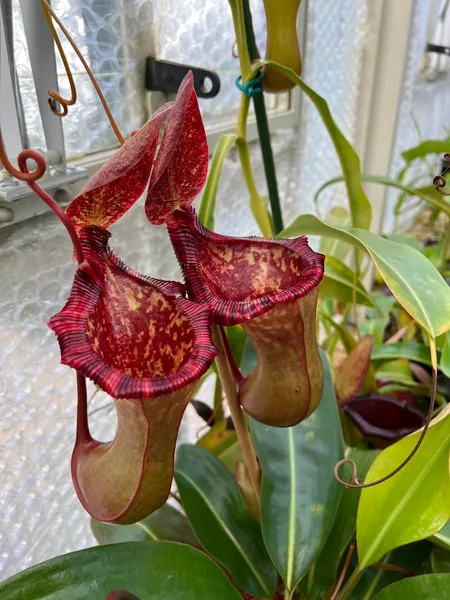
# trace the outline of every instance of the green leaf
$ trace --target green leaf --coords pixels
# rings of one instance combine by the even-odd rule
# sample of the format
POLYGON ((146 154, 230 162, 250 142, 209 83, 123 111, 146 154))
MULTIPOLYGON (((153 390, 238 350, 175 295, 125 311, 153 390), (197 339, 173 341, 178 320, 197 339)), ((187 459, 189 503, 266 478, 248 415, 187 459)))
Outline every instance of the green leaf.
POLYGON ((194 534, 185 516, 169 504, 165 504, 144 520, 130 525, 118 525, 106 523, 91 519, 91 528, 93 533, 99 544, 103 545, 126 542, 151 541, 165 541, 182 542, 194 547, 199 547, 199 543, 194 534))
POLYGON ((450 551, 443 548, 434 548, 431 554, 431 563, 433 572, 438 573, 450 573, 450 551))
MULTIPOLYGON (((428 186, 421 188, 415 188, 404 185, 398 181, 385 176, 361 174, 361 181, 379 184, 395 188, 402 191, 411 196, 415 196, 450 215, 450 204, 445 201, 439 193, 435 190, 433 186, 428 186)), ((315 202, 318 202, 319 196, 327 187, 344 181, 342 175, 329 180, 322 185, 316 193, 315 198, 315 202)))
POLYGON ((204 226, 210 230, 214 230, 215 220, 215 212, 217 192, 219 183, 224 161, 232 146, 236 143, 237 137, 235 134, 228 134, 221 137, 217 143, 214 150, 209 169, 209 175, 204 190, 198 214, 199 219, 204 226))
POLYGON ((352 228, 345 230, 330 226, 311 215, 301 215, 280 235, 285 238, 302 234, 323 235, 341 239, 365 251, 372 259, 392 292, 399 302, 405 309, 433 338, 450 329, 450 289, 440 274, 422 254, 410 247, 387 240, 368 231, 352 228))
POLYGON ((241 325, 236 325, 234 326, 225 327, 225 329, 228 340, 229 345, 234 357, 236 363, 238 367, 240 366, 247 338, 247 335, 244 329, 241 325))
POLYGON ((352 226, 369 230, 372 216, 372 208, 362 187, 360 159, 355 151, 336 124, 330 112, 327 102, 311 88, 292 70, 273 61, 266 61, 260 60, 253 64, 256 70, 266 65, 285 75, 307 95, 318 111, 333 143, 340 162, 348 195, 352 226))
POLYGON ((397 342, 399 343, 385 344, 374 347, 372 350, 371 357, 372 361, 382 361, 402 359, 409 360, 431 366, 431 361, 430 348, 423 344, 397 342))
POLYGON ((405 579, 395 583, 385 588, 378 594, 374 600, 443 600, 450 597, 450 574, 429 574, 405 579))
POLYGON ((447 524, 432 536, 430 538, 431 541, 440 546, 449 550, 450 550, 450 521, 448 521, 447 524))
POLYGON ((235 430, 229 428, 229 419, 222 419, 211 428, 203 437, 198 440, 197 445, 209 451, 220 459, 232 473, 234 473, 237 462, 242 460, 242 453, 235 430))
MULTIPOLYGON (((378 561, 387 552, 396 547, 428 537, 440 529, 447 521, 450 515, 450 505, 448 501, 450 493, 450 481, 448 469, 448 461, 450 446, 450 406, 448 406, 432 421, 428 432, 418 452, 404 468, 392 478, 379 485, 362 490, 357 519, 357 542, 360 570, 378 561)), ((420 435, 419 431, 406 437, 381 452, 370 469, 365 484, 374 481, 388 474, 406 458, 416 444, 420 435)))
POLYGON ((350 268, 337 258, 331 256, 327 256, 325 264, 325 273, 319 289, 321 295, 325 297, 329 297, 345 303, 353 303, 353 288, 355 284, 355 298, 357 304, 368 306, 373 306, 370 296, 359 278, 354 282, 355 275, 351 268, 350 268))
POLYGON ((417 575, 428 573, 430 572, 430 557, 432 546, 428 541, 420 541, 397 548, 386 554, 380 562, 380 564, 393 565, 403 568, 406 572, 387 570, 380 568, 370 567, 364 570, 358 583, 351 595, 351 600, 372 600, 375 594, 379 592, 387 586, 406 577, 411 577, 413 573, 417 575))
POLYGON ((446 377, 450 377, 450 332, 446 332, 445 343, 443 347, 440 361, 439 366, 440 364, 440 369, 446 377))
POLYGON ((0 584, 0 597, 4 600, 105 600, 110 592, 117 589, 123 589, 136 595, 142 600, 194 600, 214 598, 214 600, 241 600, 241 597, 233 587, 221 569, 202 552, 181 544, 165 542, 153 543, 128 543, 97 547, 61 556, 26 570, 0 584))
POLYGON ((276 583, 276 573, 264 546, 259 525, 247 511, 239 487, 231 474, 219 459, 199 446, 181 445, 178 450, 175 472, 175 480, 187 515, 196 535, 207 552, 228 570, 239 586, 247 592, 257 596, 270 597, 274 595, 276 583))
POLYGON ((290 591, 294 590, 300 578, 304 575, 318 555, 332 527, 339 501, 340 487, 333 475, 334 466, 342 456, 342 437, 336 399, 328 361, 321 351, 325 377, 323 397, 317 410, 307 419, 294 427, 286 428, 269 427, 250 419, 253 438, 262 469, 261 522, 265 544, 274 563, 290 591))
MULTIPOLYGON (((345 260, 350 249, 349 245, 338 240, 322 237, 320 241, 319 252, 323 254, 327 257, 333 256, 341 261, 345 260)), ((351 225, 350 216, 346 208, 339 206, 334 206, 329 211, 326 217, 325 222, 332 226, 347 227, 351 225)))
POLYGON ((418 158, 422 158, 430 154, 443 154, 447 152, 450 146, 450 137, 445 139, 432 139, 426 140, 415 146, 405 151, 401 154, 406 163, 409 163, 418 158))
MULTIPOLYGON (((312 575, 308 577, 309 581, 309 587, 306 596, 309 600, 322 600, 336 581, 341 560, 355 532, 357 509, 361 490, 348 488, 341 491, 337 514, 325 545, 314 565, 312 575)), ((344 457, 356 461, 359 477, 364 478, 378 453, 377 450, 348 449, 344 457)), ((342 468, 344 481, 352 476, 350 465, 346 465, 342 468)))

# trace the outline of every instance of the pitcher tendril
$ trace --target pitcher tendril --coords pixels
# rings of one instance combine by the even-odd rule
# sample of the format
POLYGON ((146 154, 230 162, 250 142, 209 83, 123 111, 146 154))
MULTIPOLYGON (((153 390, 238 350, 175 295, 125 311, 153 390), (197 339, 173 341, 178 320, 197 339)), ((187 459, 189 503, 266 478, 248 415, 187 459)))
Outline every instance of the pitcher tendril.
POLYGON ((375 481, 365 484, 360 483, 357 472, 357 465, 352 459, 343 459, 336 464, 334 470, 334 475, 337 481, 347 488, 351 488, 362 489, 376 486, 388 480, 394 476, 404 468, 408 464, 418 451, 423 442, 429 427, 432 418, 436 395, 437 376, 436 357, 436 352, 435 341, 430 338, 430 348, 432 360, 432 392, 428 411, 425 424, 421 433, 419 439, 413 449, 404 461, 395 469, 387 475, 375 481), (352 476, 348 481, 344 481, 339 475, 339 468, 345 464, 349 464, 352 468, 352 476))
MULTIPOLYGON (((441 174, 434 177, 433 181, 433 185, 437 192, 442 195, 446 196, 450 196, 450 192, 443 191, 447 184, 447 182, 444 176, 450 169, 450 164, 449 164, 441 174)), ((443 155, 443 162, 450 163, 450 152, 443 155)))
POLYGON ((113 117, 106 100, 92 71, 77 45, 50 5, 46 0, 41 0, 41 5, 59 51, 69 80, 71 91, 71 96, 70 100, 64 99, 59 93, 54 90, 49 90, 49 104, 54 114, 62 117, 67 115, 68 111, 68 106, 75 104, 77 98, 75 85, 69 64, 56 31, 50 19, 53 18, 74 50, 84 67, 97 93, 104 110, 108 118, 116 136, 120 144, 123 145, 125 141, 113 117), (56 101, 63 107, 61 111, 57 110, 54 101, 56 101))

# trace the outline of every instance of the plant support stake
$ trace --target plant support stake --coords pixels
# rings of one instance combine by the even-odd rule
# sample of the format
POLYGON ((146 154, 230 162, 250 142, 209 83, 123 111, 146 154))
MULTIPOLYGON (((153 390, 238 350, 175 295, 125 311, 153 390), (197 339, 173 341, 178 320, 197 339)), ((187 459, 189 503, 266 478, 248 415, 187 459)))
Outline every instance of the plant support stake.
MULTIPOLYGON (((255 112, 262 155, 271 209, 274 225, 275 234, 280 233, 284 228, 281 209, 274 161, 267 116, 265 105, 264 96, 262 92, 252 96, 255 112)), ((259 58, 255 39, 251 14, 249 0, 243 0, 245 30, 248 50, 251 62, 259 58)))

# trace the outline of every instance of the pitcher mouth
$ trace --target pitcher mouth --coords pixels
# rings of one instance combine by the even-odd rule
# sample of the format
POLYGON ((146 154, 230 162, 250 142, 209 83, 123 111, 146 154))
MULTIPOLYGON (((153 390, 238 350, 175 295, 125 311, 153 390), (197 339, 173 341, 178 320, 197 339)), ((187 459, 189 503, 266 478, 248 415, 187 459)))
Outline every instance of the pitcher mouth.
POLYGON ((80 371, 114 398, 150 398, 166 394, 182 388, 199 379, 208 369, 217 353, 210 336, 210 312, 208 306, 196 304, 184 298, 185 287, 181 284, 146 277, 129 268, 113 253, 108 244, 110 233, 98 226, 88 226, 81 231, 80 238, 86 258, 93 269, 92 273, 78 269, 69 298, 64 308, 49 320, 49 326, 57 335, 61 350, 62 363, 80 371))
POLYGON ((238 238, 220 235, 210 231, 201 224, 193 210, 189 208, 182 211, 176 211, 168 223, 169 232, 174 249, 181 266, 190 298, 196 302, 209 305, 215 321, 225 325, 235 325, 262 315, 278 304, 290 302, 307 294, 321 282, 324 270, 324 256, 310 249, 306 235, 293 239, 278 239, 270 240, 256 237, 238 238))

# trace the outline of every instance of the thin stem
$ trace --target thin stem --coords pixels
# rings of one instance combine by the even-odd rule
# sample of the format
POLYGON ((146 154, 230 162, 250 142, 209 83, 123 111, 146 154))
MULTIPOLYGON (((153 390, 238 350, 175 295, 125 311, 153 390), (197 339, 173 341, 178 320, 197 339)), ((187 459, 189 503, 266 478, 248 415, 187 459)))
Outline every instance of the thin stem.
MULTIPOLYGON (((272 214, 274 225, 274 229, 276 234, 280 233, 284 228, 276 175, 276 171, 272 149, 269 127, 263 92, 252 97, 253 101, 259 136, 260 145, 272 214)), ((257 60, 259 56, 254 33, 252 18, 249 0, 243 0, 243 9, 245 32, 245 39, 248 52, 251 61, 257 60)))
POLYGON ((341 593, 338 597, 338 600, 347 600, 350 596, 351 592, 353 591, 362 575, 362 571, 360 572, 357 567, 352 574, 343 588, 341 593))
POLYGON ((243 7, 242 0, 228 0, 231 8, 236 38, 236 42, 238 50, 238 54, 242 79, 245 83, 252 73, 251 62, 247 46, 245 30, 244 8, 243 7))
POLYGON ((355 539, 353 538, 350 544, 349 550, 343 567, 335 588, 330 600, 336 600, 338 594, 346 575, 350 562, 355 546, 355 539))
POLYGON ((246 140, 246 128, 250 99, 242 93, 240 107, 238 114, 237 131, 238 138, 236 144, 238 150, 243 174, 250 196, 250 204, 252 212, 264 237, 273 237, 273 228, 265 205, 257 189, 252 170, 249 146, 246 140))
MULTIPOLYGON (((75 42, 50 5, 46 0, 41 0, 42 7, 47 16, 48 12, 58 25, 77 55, 86 71, 98 95, 107 116, 119 142, 121 145, 125 143, 125 141, 114 119, 104 96, 92 71, 75 42)), ((65 67, 68 64, 64 61, 65 67)), ((52 32, 55 31, 53 27, 52 32)))
POLYGON ((212 334, 213 342, 219 351, 219 355, 216 358, 216 364, 228 402, 232 418, 251 482, 255 490, 258 500, 260 497, 260 470, 256 455, 249 433, 239 401, 237 389, 237 384, 232 372, 227 356, 220 329, 217 325, 213 325, 212 330, 212 334))
POLYGON ((214 397, 214 406, 213 417, 218 421, 222 420, 224 416, 223 413, 222 403, 223 397, 223 390, 221 381, 219 376, 217 377, 215 386, 214 397))

